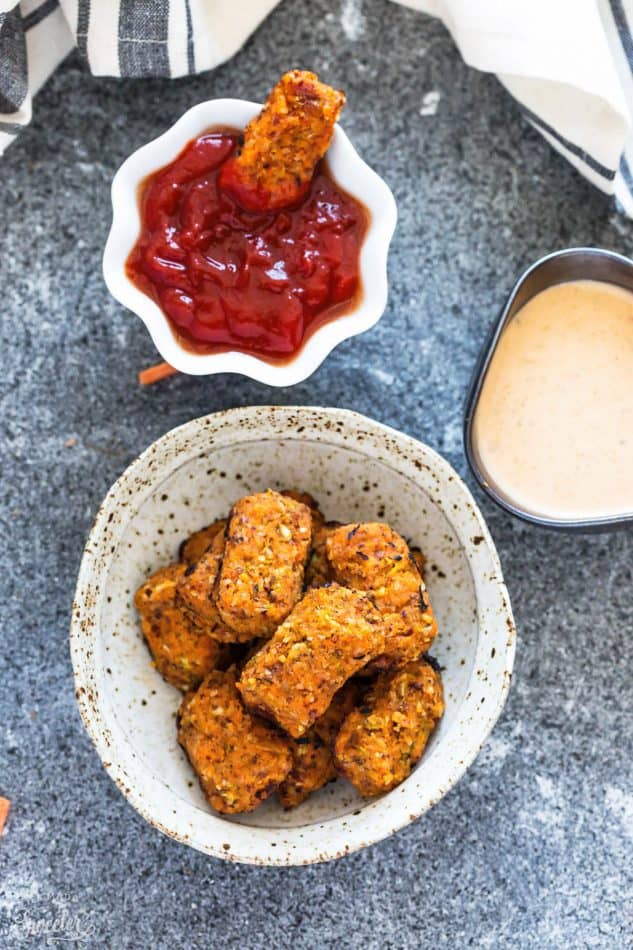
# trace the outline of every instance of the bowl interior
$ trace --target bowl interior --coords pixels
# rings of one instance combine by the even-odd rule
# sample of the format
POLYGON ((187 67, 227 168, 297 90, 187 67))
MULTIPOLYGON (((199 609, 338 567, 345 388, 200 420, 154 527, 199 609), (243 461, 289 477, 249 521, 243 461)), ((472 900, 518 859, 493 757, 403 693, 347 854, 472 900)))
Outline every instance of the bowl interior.
MULTIPOLYGON (((150 664, 149 654, 140 634, 132 601, 135 590, 152 571, 177 557, 178 544, 190 533, 226 513, 239 496, 266 488, 295 488, 313 493, 327 518, 345 521, 384 519, 427 554, 426 579, 441 630, 431 652, 442 665, 447 711, 416 771, 421 772, 433 751, 456 722, 474 667, 478 633, 477 602, 471 572, 462 546, 443 510, 418 483, 377 458, 369 458, 356 448, 317 441, 297 441, 272 438, 223 446, 187 456, 151 489, 129 521, 110 559, 99 621, 96 664, 104 671, 104 698, 132 750, 163 789, 199 810, 201 823, 210 813, 190 767, 176 741, 175 717, 181 694, 164 682, 150 664)), ((368 806, 347 782, 338 779, 295 810, 285 813, 274 797, 253 814, 223 820, 267 828, 301 827, 351 813, 368 806)))

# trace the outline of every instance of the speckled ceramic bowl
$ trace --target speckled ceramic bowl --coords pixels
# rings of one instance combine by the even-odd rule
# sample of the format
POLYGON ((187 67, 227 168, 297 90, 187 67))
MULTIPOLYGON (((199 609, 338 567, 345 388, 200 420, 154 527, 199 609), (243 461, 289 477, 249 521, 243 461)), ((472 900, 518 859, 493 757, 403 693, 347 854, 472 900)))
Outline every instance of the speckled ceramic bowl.
POLYGON ((173 160, 190 140, 214 128, 242 128, 261 110, 261 105, 237 99, 218 99, 200 103, 189 110, 162 135, 138 149, 120 167, 112 182, 113 219, 103 256, 104 279, 112 295, 142 319, 163 359, 182 372, 198 376, 226 372, 240 373, 272 386, 287 386, 300 382, 312 374, 339 343, 372 327, 383 314, 387 300, 387 256, 397 217, 396 204, 389 187, 362 159, 341 127, 337 124, 327 155, 328 166, 337 183, 366 207, 369 213, 369 222, 360 253, 362 292, 358 301, 349 312, 319 327, 291 360, 283 363, 269 362, 256 356, 236 351, 212 354, 195 353, 184 348, 177 339, 166 316, 157 304, 133 284, 126 274, 125 263, 140 233, 138 189, 147 176, 173 160))
POLYGON ((154 826, 180 841, 217 857, 256 864, 301 864, 333 859, 385 838, 424 813, 456 783, 474 759, 502 709, 510 682, 515 639, 511 608, 493 543, 471 494, 449 464, 425 445, 357 414, 336 409, 259 407, 231 410, 195 420, 169 432, 143 453, 125 472, 109 492, 97 516, 82 560, 73 612, 71 646, 78 703, 88 731, 108 772, 135 808, 154 826), (384 519, 422 548, 428 558, 427 583, 441 629, 432 651, 443 667, 447 711, 418 765, 406 781, 384 797, 364 802, 345 780, 331 783, 295 810, 285 814, 274 797, 252 814, 228 819, 211 812, 176 741, 175 715, 181 696, 153 670, 134 615, 133 593, 147 575, 175 557, 180 541, 194 530, 227 512, 236 497, 268 487, 293 487, 311 492, 321 503, 327 519, 384 519))

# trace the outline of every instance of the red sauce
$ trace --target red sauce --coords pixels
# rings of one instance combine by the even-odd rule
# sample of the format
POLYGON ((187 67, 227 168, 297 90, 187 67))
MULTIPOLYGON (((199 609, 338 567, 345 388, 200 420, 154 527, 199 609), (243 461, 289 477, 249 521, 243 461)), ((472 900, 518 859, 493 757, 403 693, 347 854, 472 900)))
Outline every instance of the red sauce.
POLYGON ((268 213, 245 212, 218 184, 219 170, 239 144, 239 133, 213 132, 197 138, 171 163, 145 179, 140 195, 141 233, 127 261, 127 273, 133 283, 160 305, 182 344, 198 352, 244 351, 272 359, 289 359, 316 327, 350 310, 360 294, 359 255, 368 217, 364 208, 335 184, 323 164, 319 165, 307 194, 291 209, 268 213))

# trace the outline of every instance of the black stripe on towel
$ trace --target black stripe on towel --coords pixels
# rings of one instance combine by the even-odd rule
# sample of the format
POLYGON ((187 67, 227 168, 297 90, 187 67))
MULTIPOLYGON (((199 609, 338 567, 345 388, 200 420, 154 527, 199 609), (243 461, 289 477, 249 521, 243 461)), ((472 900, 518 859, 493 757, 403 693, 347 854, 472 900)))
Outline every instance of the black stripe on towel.
MULTIPOLYGON (((633 41, 627 16, 623 6, 620 0, 609 0, 609 4, 612 16, 624 54, 633 75, 633 41)), ((625 152, 621 157, 619 168, 620 174, 624 184, 629 193, 633 196, 633 176, 625 152)))
POLYGON ((625 11, 620 0, 609 0, 612 15, 619 37, 621 44, 630 67, 633 73, 633 41, 625 11))
POLYGON ((26 51, 26 46, 21 15, 17 6, 3 17, 0 32, 0 113, 10 115, 20 109, 28 93, 28 75, 26 51))
POLYGON ((91 0, 78 0, 77 28, 76 35, 77 48, 83 57, 87 58, 87 45, 88 33, 90 25, 91 7, 91 0))
POLYGON ((136 0, 121 0, 118 25, 119 41, 119 63, 121 75, 131 77, 170 76, 168 42, 169 0, 145 0, 141 3, 136 0))
POLYGON ((620 172, 627 188, 633 193, 633 175, 625 155, 623 154, 620 161, 620 172))
POLYGON ((58 8, 59 4, 58 0, 46 0, 37 9, 33 10, 30 14, 23 18, 23 26, 24 30, 29 30, 39 23, 55 10, 58 8))
POLYGON ((559 132, 522 104, 519 105, 524 115, 538 128, 546 132, 555 139, 571 153, 582 160, 591 169, 607 180, 611 181, 615 178, 616 172, 603 165, 587 152, 579 146, 573 143, 560 134, 559 132))
POLYGON ((185 0, 186 17, 187 27, 187 47, 188 69, 189 74, 195 73, 195 54, 193 34, 192 13, 191 14, 190 0, 185 0))

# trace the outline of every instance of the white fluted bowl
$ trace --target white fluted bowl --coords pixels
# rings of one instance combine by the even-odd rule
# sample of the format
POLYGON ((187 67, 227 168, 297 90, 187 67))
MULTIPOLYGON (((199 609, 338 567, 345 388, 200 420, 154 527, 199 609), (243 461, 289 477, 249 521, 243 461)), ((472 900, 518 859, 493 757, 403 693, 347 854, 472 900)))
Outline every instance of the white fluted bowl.
POLYGON ((388 296, 387 267, 388 250, 397 219, 396 204, 389 187, 359 156, 342 128, 337 125, 327 154, 328 166, 335 180, 344 190, 363 204, 369 213, 368 227, 360 251, 360 269, 362 292, 359 300, 349 312, 321 326, 310 336, 296 356, 282 364, 269 362, 254 355, 235 351, 203 355, 185 349, 178 340, 168 319, 159 306, 130 280, 126 273, 126 261, 139 235, 141 227, 138 199, 139 187, 145 178, 177 157, 187 143, 210 129, 225 127, 243 128, 261 109, 261 105, 238 99, 218 99, 201 103, 190 109, 166 132, 137 150, 125 161, 114 176, 112 187, 113 218, 103 257, 104 279, 112 295, 143 321, 163 359, 182 372, 194 375, 206 375, 224 372, 238 373, 273 386, 287 386, 300 382, 312 374, 339 343, 372 327, 383 314, 388 296))

